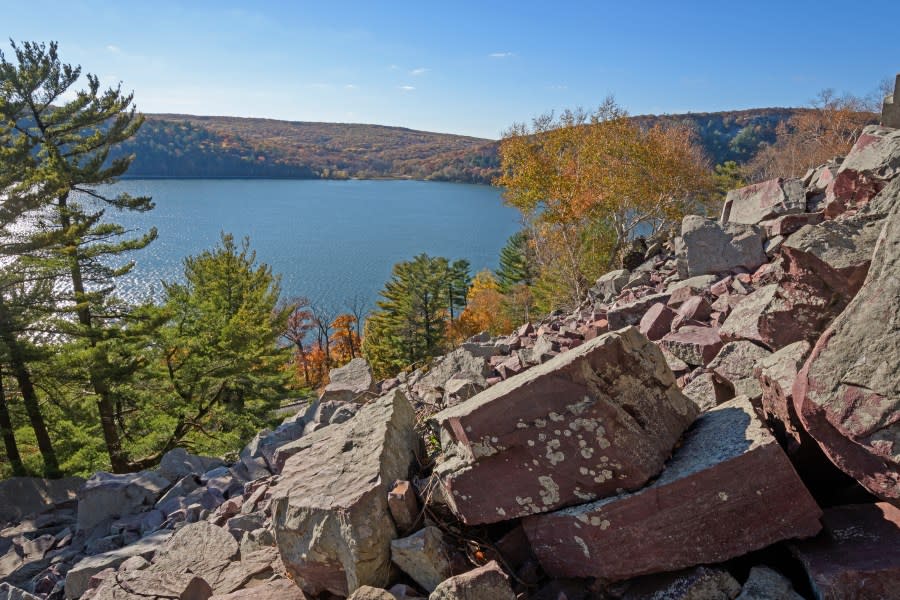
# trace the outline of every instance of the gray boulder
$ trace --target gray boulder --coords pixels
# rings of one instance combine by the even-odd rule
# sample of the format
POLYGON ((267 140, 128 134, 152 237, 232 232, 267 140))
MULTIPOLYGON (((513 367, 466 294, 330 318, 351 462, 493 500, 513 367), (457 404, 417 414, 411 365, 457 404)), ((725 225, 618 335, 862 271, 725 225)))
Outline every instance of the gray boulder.
POLYGON ((723 226, 715 221, 696 215, 688 215, 682 220, 681 235, 674 243, 679 275, 682 279, 695 276, 729 271, 739 267, 752 271, 768 261, 764 251, 764 236, 760 229, 754 226, 731 223, 723 226))
POLYGON ((322 402, 335 400, 349 402, 358 400, 375 391, 375 383, 370 366, 364 358, 355 358, 343 366, 329 371, 329 383, 325 388, 320 398, 322 402))
POLYGON ((23 590, 4 582, 5 583, 0 583, 0 600, 40 600, 39 598, 23 590))
POLYGON ((483 566, 463 574, 446 579, 429 596, 429 600, 515 600, 516 597, 510 585, 507 577, 495 560, 483 566))
POLYGON ((308 594, 315 595, 327 592, 345 597, 362 585, 382 587, 388 584, 390 573, 390 542, 398 535, 388 507, 389 486, 396 480, 406 479, 419 444, 414 428, 415 414, 407 398, 396 390, 363 406, 354 419, 313 433, 299 440, 302 445, 294 455, 286 459, 280 480, 272 491, 272 520, 277 545, 283 564, 295 582, 308 594))
POLYGON ((450 560, 450 550, 444 540, 444 535, 438 527, 428 526, 410 536, 391 541, 391 555, 392 561, 426 591, 431 592, 443 581, 452 575, 450 560))
POLYGON ((75 499, 78 491, 84 484, 85 479, 78 477, 68 477, 54 480, 28 477, 14 477, 0 481, 0 528, 4 522, 17 522, 27 515, 42 512, 58 504, 75 499))
POLYGON ((105 472, 98 472, 88 479, 78 493, 78 530, 89 530, 106 519, 116 518, 141 512, 152 507, 160 496, 171 484, 169 480, 154 471, 143 471, 138 473, 120 474, 113 474, 105 472))
POLYGON ((628 283, 630 276, 630 271, 626 269, 619 269, 605 274, 598 279, 595 284, 590 290, 591 296, 596 300, 602 302, 609 302, 616 298, 624 286, 628 283))
POLYGON ((184 448, 176 448, 163 455, 160 465, 158 470, 162 476, 171 481, 176 481, 188 475, 193 474, 200 475, 210 470, 225 465, 224 461, 218 458, 197 456, 189 453, 184 448))
POLYGON ((84 558, 68 571, 65 580, 65 598, 70 599, 80 598, 88 590, 91 578, 96 574, 108 568, 117 568, 127 560, 137 556, 145 560, 151 559, 172 534, 171 530, 151 534, 134 543, 112 551, 84 558))

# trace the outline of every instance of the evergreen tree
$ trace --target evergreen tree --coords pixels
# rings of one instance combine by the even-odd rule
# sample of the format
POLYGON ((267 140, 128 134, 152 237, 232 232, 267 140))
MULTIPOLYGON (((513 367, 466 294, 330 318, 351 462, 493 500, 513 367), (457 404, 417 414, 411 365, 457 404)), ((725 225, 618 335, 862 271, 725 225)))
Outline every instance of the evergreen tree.
POLYGON ((155 228, 140 237, 129 237, 124 227, 106 219, 106 209, 148 211, 154 206, 149 198, 107 193, 105 186, 127 171, 132 155, 110 159, 110 151, 136 133, 143 120, 132 104, 133 95, 123 93, 120 86, 101 91, 97 76, 86 74, 87 89, 79 90, 72 101, 61 100, 81 76, 81 69, 59 61, 56 44, 25 43, 20 46, 13 44, 16 65, 0 54, 0 108, 4 119, 14 119, 14 129, 4 141, 21 161, 19 189, 28 191, 39 204, 41 219, 37 228, 45 235, 43 252, 33 254, 65 263, 67 284, 54 289, 73 317, 59 322, 62 333, 84 344, 88 382, 96 397, 102 431, 113 471, 122 472, 129 468, 128 458, 121 442, 120 426, 124 404, 114 391, 120 381, 134 373, 137 364, 127 359, 124 365, 114 361, 124 355, 109 351, 106 344, 128 334, 129 307, 120 303, 113 294, 116 278, 130 271, 134 263, 121 261, 121 254, 147 246, 156 236, 155 228))
POLYGON ((464 300, 470 279, 467 261, 456 261, 452 264, 445 258, 420 254, 410 261, 401 262, 394 265, 391 278, 381 292, 382 299, 377 302, 378 307, 367 320, 363 345, 363 352, 378 374, 390 374, 439 354, 444 349, 451 308, 464 306, 464 300), (450 298, 460 293, 463 301, 450 298))
POLYGON ((284 395, 289 377, 284 368, 291 350, 278 344, 278 338, 284 332, 291 307, 279 306, 280 283, 267 264, 258 264, 247 239, 237 246, 232 235, 223 234, 219 246, 184 260, 184 283, 165 283, 167 323, 159 330, 157 344, 164 367, 162 397, 163 414, 158 414, 141 434, 151 438, 154 452, 140 462, 141 466, 151 466, 165 452, 177 446, 186 446, 194 451, 219 453, 236 449, 263 426, 284 395))
POLYGON ((534 275, 530 258, 529 237, 524 229, 510 236, 500 253, 499 260, 499 268, 497 272, 497 282, 501 293, 506 294, 510 293, 515 285, 522 284, 532 286, 534 275))
POLYGON ((447 283, 448 307, 451 322, 455 320, 459 312, 466 307, 466 300, 468 291, 471 285, 470 266, 469 260, 459 259, 449 264, 449 268, 447 283))

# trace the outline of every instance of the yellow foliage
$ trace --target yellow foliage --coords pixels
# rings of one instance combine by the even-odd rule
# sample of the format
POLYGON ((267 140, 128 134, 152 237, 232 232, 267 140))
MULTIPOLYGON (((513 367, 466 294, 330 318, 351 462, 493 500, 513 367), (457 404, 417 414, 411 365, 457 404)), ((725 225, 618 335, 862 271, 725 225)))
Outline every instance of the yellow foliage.
POLYGON ((493 335, 508 333, 514 326, 513 322, 509 319, 504 308, 504 296, 500 292, 496 280, 491 272, 487 269, 476 274, 467 294, 467 306, 456 321, 452 322, 449 327, 449 337, 456 343, 483 331, 487 331, 493 335))

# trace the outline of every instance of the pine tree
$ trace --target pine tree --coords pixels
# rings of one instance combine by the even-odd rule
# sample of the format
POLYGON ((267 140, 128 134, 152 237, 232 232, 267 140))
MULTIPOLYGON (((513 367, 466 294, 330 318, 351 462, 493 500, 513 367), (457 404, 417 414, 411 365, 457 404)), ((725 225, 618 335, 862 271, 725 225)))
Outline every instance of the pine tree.
POLYGON ((12 64, 0 52, 0 106, 4 119, 15 118, 10 146, 28 148, 27 156, 18 154, 23 166, 19 190, 29 190, 41 204, 40 228, 48 240, 43 257, 65 263, 67 285, 55 288, 73 317, 59 322, 63 334, 83 342, 87 358, 87 377, 95 395, 103 434, 113 471, 121 472, 130 468, 117 423, 122 421, 123 404, 114 391, 118 381, 133 374, 136 364, 112 362, 118 355, 104 347, 110 341, 127 334, 129 307, 118 302, 113 294, 116 279, 131 270, 134 263, 115 260, 127 252, 145 247, 157 236, 155 228, 140 237, 127 237, 125 228, 105 218, 107 208, 144 212, 154 208, 150 198, 108 193, 104 187, 127 170, 133 156, 110 159, 110 151, 135 134, 143 121, 132 104, 133 96, 122 92, 121 85, 101 92, 98 77, 87 73, 87 89, 79 90, 72 101, 61 100, 81 76, 81 68, 60 62, 56 44, 25 43, 13 46, 17 64, 12 64))
POLYGON ((499 260, 500 266, 496 273, 499 290, 504 294, 510 293, 515 285, 522 284, 528 286, 532 285, 534 276, 531 260, 529 258, 530 251, 528 234, 524 229, 510 236, 500 253, 499 260))
POLYGON ((376 309, 367 320, 362 352, 380 375, 393 374, 404 368, 439 354, 444 349, 451 308, 463 306, 470 279, 467 261, 459 260, 451 264, 446 258, 420 254, 412 259, 394 265, 391 278, 385 285, 376 309))

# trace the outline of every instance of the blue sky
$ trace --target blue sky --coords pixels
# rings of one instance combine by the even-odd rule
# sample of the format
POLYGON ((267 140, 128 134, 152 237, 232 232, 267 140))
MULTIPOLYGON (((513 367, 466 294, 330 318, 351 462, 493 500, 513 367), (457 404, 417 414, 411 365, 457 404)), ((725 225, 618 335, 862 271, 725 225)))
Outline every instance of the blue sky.
POLYGON ((855 2, 703 2, 679 1, 581 2, 427 2, 280 2, 80 0, 30 2, 0 0, 4 38, 59 41, 61 58, 99 75, 105 84, 122 81, 142 111, 265 117, 293 120, 375 123, 496 138, 512 123, 566 107, 594 107, 610 92, 631 114, 715 111, 758 107, 806 105, 823 87, 865 95, 875 89, 880 80, 900 72, 900 1, 855 2))

